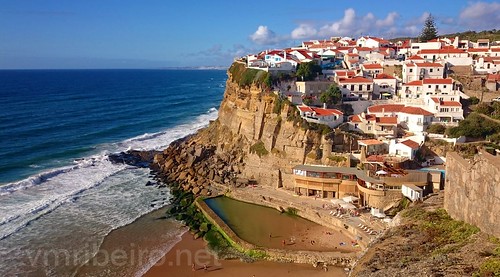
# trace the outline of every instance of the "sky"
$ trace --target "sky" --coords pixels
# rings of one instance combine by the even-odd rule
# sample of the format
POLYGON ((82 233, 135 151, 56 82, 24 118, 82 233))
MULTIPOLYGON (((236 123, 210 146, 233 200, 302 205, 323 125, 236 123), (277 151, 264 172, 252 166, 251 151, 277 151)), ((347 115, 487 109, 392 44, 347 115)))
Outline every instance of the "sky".
POLYGON ((308 39, 327 39, 333 36, 348 36, 358 38, 361 34, 388 38, 419 35, 426 17, 432 13, 440 35, 459 31, 500 29, 500 1, 424 0, 417 1, 327 0, 308 1, 282 0, 273 1, 201 0, 188 2, 169 0, 70 0, 0 0, 0 69, 77 69, 100 68, 152 68, 198 66, 229 66, 234 58, 263 50, 295 46, 308 39))

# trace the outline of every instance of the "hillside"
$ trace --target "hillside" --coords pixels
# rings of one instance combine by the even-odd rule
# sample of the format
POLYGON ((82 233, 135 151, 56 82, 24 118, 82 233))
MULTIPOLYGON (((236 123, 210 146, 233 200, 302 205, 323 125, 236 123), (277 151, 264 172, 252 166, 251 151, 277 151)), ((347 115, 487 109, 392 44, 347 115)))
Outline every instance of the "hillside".
MULTIPOLYGON (((457 36, 461 39, 466 40, 477 41, 477 39, 489 39, 490 41, 491 42, 496 41, 500 41, 500 30, 492 29, 494 30, 486 30, 478 32, 474 31, 469 31, 447 34, 438 34, 439 37, 444 37, 453 38, 457 36)), ((391 39, 389 40, 394 42, 399 41, 411 39, 414 41, 418 41, 418 37, 400 37, 398 38, 391 39)))

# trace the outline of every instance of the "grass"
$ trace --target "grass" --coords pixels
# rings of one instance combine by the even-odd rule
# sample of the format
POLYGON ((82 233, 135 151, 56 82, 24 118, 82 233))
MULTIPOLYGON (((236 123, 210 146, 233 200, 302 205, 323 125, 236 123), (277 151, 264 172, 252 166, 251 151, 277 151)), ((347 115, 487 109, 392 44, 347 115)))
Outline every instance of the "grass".
POLYGON ((259 141, 255 143, 255 144, 250 147, 250 153, 254 153, 258 155, 260 157, 264 156, 268 154, 269 154, 269 152, 265 147, 263 142, 259 140, 259 141))
POLYGON ((405 217, 413 219, 417 222, 418 227, 427 237, 428 241, 433 243, 437 246, 433 252, 434 255, 446 254, 454 251, 467 243, 472 236, 480 231, 478 227, 468 224, 462 221, 458 221, 451 218, 444 209, 438 209, 432 212, 426 211, 419 207, 413 207, 406 210, 401 214, 405 217))
POLYGON ((343 156, 332 155, 328 156, 328 158, 330 161, 338 162, 337 163, 346 161, 347 159, 347 158, 343 156))
POLYGON ((289 214, 287 215, 297 216, 298 212, 298 209, 297 209, 293 207, 287 207, 285 211, 285 213, 289 214))

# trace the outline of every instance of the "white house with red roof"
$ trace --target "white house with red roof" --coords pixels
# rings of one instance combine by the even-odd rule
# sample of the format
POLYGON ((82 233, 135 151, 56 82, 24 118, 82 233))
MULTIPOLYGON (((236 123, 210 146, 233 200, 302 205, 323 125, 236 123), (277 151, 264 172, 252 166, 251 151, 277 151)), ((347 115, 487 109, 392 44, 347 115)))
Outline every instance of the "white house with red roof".
POLYGON ((498 91, 500 88, 500 72, 495 73, 497 74, 488 74, 486 82, 486 87, 491 91, 498 91))
POLYGON ((356 76, 357 75, 356 71, 352 70, 342 69, 337 69, 339 70, 334 70, 334 78, 335 82, 339 83, 339 80, 342 79, 352 78, 356 76))
POLYGON ((313 52, 305 50, 299 49, 297 50, 293 50, 288 53, 292 55, 293 55, 301 62, 310 62, 316 60, 320 61, 320 56, 317 54, 313 52))
POLYGON ((373 79, 374 84, 373 97, 371 98, 378 99, 392 99, 396 94, 396 92, 398 81, 396 78, 387 74, 381 73, 382 74, 377 74, 373 79))
POLYGON ((408 159, 413 160, 415 159, 417 152, 420 148, 420 144, 410 139, 406 139, 401 141, 391 140, 389 144, 389 155, 408 158, 408 159))
POLYGON ((475 60, 473 64, 474 70, 476 73, 485 74, 500 72, 500 56, 498 57, 480 57, 475 60))
POLYGON ((302 118, 309 122, 327 125, 332 128, 336 128, 338 126, 343 123, 344 119, 342 112, 336 109, 328 109, 312 107, 302 105, 297 107, 302 118))
POLYGON ((368 54, 375 52, 374 49, 367 47, 355 47, 354 49, 353 47, 352 53, 358 54, 360 56, 360 60, 366 60, 368 54))
POLYGON ((432 79, 426 78, 427 79, 417 80, 404 84, 400 93, 401 99, 412 99, 423 98, 424 95, 429 95, 448 94, 450 95, 455 94, 456 89, 454 80, 450 78, 443 79, 443 78, 436 79, 432 79))
POLYGON ((409 51, 409 56, 413 55, 418 54, 419 51, 423 50, 432 49, 434 50, 441 49, 444 43, 445 42, 437 41, 431 41, 427 42, 424 42, 420 43, 416 42, 411 42, 411 45, 409 51))
POLYGON ((406 106, 402 104, 385 104, 379 105, 371 106, 367 108, 367 114, 374 115, 378 117, 397 117, 398 120, 397 123, 410 132, 417 134, 420 134, 425 131, 427 127, 433 120, 433 113, 430 112, 420 107, 406 106))
POLYGON ((354 53, 349 53, 344 56, 344 61, 349 69, 357 69, 361 60, 360 56, 358 54, 354 53))
POLYGON ((423 133, 431 123, 434 118, 434 114, 422 108, 418 107, 405 106, 405 107, 401 109, 398 115, 399 123, 403 128, 408 130, 408 131, 418 135, 423 133))
POLYGON ((387 116, 378 117, 374 115, 367 114, 363 112, 363 113, 356 115, 351 116, 348 120, 349 130, 362 132, 366 134, 372 134, 378 137, 382 136, 383 137, 396 137, 397 133, 397 129, 398 121, 397 117, 385 117, 387 116))
POLYGON ((367 37, 362 36, 356 41, 356 45, 360 47, 378 48, 382 47, 386 47, 391 45, 391 42, 382 38, 374 37, 367 36, 367 37))
POLYGON ((370 64, 364 63, 360 65, 360 67, 363 73, 363 77, 368 77, 372 78, 383 72, 383 68, 381 64, 375 63, 370 64))
POLYGON ((431 95, 425 95, 424 101, 426 105, 426 109, 433 113, 435 122, 456 122, 460 121, 464 119, 463 112, 462 104, 458 101, 452 101, 443 97, 438 97, 431 95))
POLYGON ((446 48, 442 49, 425 49, 418 52, 418 54, 422 57, 428 62, 442 61, 454 66, 469 66, 472 62, 472 55, 469 55, 465 50, 452 48, 446 48))
POLYGON ((402 75, 403 77, 403 83, 406 83, 417 80, 421 80, 425 78, 435 79, 438 78, 443 78, 445 74, 444 65, 437 63, 425 62, 419 63, 415 62, 403 63, 402 75))
POLYGON ((363 77, 357 76, 356 77, 344 79, 339 79, 338 83, 340 88, 342 92, 343 98, 351 98, 353 95, 361 99, 370 100, 372 99, 373 87, 373 81, 363 77))

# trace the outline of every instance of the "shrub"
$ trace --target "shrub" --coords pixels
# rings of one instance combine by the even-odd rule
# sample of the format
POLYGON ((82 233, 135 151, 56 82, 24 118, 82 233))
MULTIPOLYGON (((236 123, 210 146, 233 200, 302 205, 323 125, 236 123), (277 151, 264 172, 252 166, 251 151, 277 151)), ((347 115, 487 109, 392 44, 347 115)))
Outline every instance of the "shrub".
POLYGON ((267 155, 269 153, 266 149, 263 142, 259 140, 259 141, 255 143, 255 144, 250 147, 250 153, 255 153, 260 157, 267 155))
POLYGON ((487 103, 481 103, 477 105, 475 109, 476 112, 487 115, 491 115, 493 113, 494 109, 492 106, 487 103))
POLYGON ((470 97, 469 100, 470 104, 475 105, 479 103, 480 101, 480 99, 474 96, 470 97))
POLYGON ((347 158, 343 156, 330 155, 328 158, 329 160, 339 163, 339 162, 343 162, 347 160, 347 158))
POLYGON ((446 130, 446 127, 444 125, 440 124, 433 124, 429 126, 427 130, 429 133, 442 134, 444 134, 446 130))

